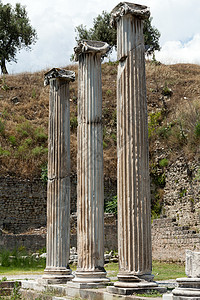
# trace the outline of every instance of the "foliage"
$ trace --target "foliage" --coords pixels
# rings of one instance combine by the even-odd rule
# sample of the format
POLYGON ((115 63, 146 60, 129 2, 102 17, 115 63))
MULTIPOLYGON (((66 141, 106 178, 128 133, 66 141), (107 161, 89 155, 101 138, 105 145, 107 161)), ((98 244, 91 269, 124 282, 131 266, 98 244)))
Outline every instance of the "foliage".
POLYGON ((89 40, 97 40, 106 42, 111 46, 111 52, 113 47, 117 48, 116 47, 117 35, 116 29, 112 27, 111 28, 110 21, 111 15, 105 11, 103 11, 102 14, 93 19, 93 28, 88 29, 82 24, 76 27, 75 30, 76 34, 77 34, 75 38, 76 42, 80 42, 79 41, 84 39, 89 40))
POLYGON ((144 27, 143 31, 144 35, 144 40, 146 53, 150 55, 154 53, 155 50, 160 50, 159 39, 161 34, 160 33, 157 28, 153 27, 151 23, 153 19, 152 16, 144 21, 144 27))
MULTIPOLYGON (((116 50, 117 42, 117 32, 116 28, 115 28, 110 25, 111 15, 111 14, 103 10, 102 14, 93 19, 93 27, 89 29, 88 29, 82 24, 78 26, 75 29, 76 35, 75 39, 77 43, 78 42, 85 39, 88 40, 96 40, 106 42, 110 45, 111 48, 110 51, 111 53, 114 47, 116 50)), ((153 27, 151 23, 152 21, 152 17, 144 21, 144 36, 145 50, 147 54, 151 54, 156 50, 160 50, 159 42, 160 34, 158 30, 154 27, 153 27)))
POLYGON ((3 118, 0 118, 0 119, 0 134, 3 135, 5 134, 5 121, 1 119, 3 118))
POLYGON ((44 183, 47 183, 48 179, 48 165, 46 164, 42 166, 41 169, 41 178, 44 183))
POLYGON ((155 112, 149 114, 148 131, 148 135, 150 139, 152 137, 154 132, 158 127, 162 119, 162 111, 159 111, 155 112))
POLYGON ((1 1, 0 4, 0 64, 3 75, 8 73, 6 67, 6 62, 15 61, 16 63, 16 56, 17 52, 23 48, 30 51, 30 46, 36 42, 37 37, 35 29, 32 28, 30 21, 27 15, 26 8, 19 3, 16 3, 14 9, 9 3, 4 5, 1 1))
POLYGON ((162 210, 163 190, 163 189, 165 186, 165 178, 166 178, 164 169, 162 168, 168 164, 168 160, 166 159, 164 159, 160 161, 161 163, 161 167, 160 164, 151 163, 150 166, 150 174, 151 180, 155 187, 155 190, 153 194, 154 197, 152 197, 151 202, 151 213, 152 219, 159 218, 160 215, 162 210))
POLYGON ((114 196, 112 199, 112 200, 106 202, 105 205, 105 212, 108 213, 114 213, 112 214, 117 215, 117 196, 114 196))
POLYGON ((20 247, 22 248, 14 249, 13 251, 5 250, 6 249, 0 251, 0 257, 1 267, 5 267, 11 269, 13 268, 26 269, 28 270, 33 268, 37 269, 38 268, 45 268, 45 264, 46 264, 45 258, 39 258, 41 257, 36 258, 35 256, 28 253, 24 247, 20 247))
POLYGON ((168 159, 165 158, 159 161, 159 166, 162 167, 167 167, 169 163, 168 159))
POLYGON ((157 297, 162 297, 162 293, 161 295, 158 291, 154 290, 150 290, 149 292, 143 293, 136 293, 137 296, 144 297, 156 298, 157 297))
POLYGON ((11 152, 10 154, 10 151, 4 149, 3 150, 1 146, 0 149, 0 156, 10 156, 11 152))
POLYGON ((195 128, 194 133, 197 138, 200 138, 200 121, 197 121, 195 125, 195 128))
POLYGON ((18 282, 15 282, 14 287, 12 293, 10 297, 10 300, 21 300, 22 298, 20 292, 20 286, 18 282))
POLYGON ((73 115, 72 116, 70 119, 70 129, 73 131, 75 131, 78 125, 78 123, 77 116, 73 115))
POLYGON ((171 89, 167 86, 167 83, 165 83, 165 85, 162 91, 162 93, 164 96, 171 97, 173 93, 171 89))

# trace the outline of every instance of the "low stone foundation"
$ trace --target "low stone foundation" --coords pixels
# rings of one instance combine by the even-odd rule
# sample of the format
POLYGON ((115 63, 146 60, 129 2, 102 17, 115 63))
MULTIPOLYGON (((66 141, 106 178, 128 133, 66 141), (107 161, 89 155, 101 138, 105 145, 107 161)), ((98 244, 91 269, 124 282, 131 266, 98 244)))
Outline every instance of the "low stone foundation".
MULTIPOLYGON (((167 261, 172 262, 185 262, 185 250, 200 251, 200 234, 186 226, 179 226, 175 219, 169 219, 165 218, 163 219, 157 219, 152 222, 152 252, 153 260, 167 261)), ((0 238, 0 248, 12 249, 24 246, 28 250, 36 251, 46 246, 46 229, 44 228, 41 230, 34 230, 28 234, 3 234, 0 238)), ((118 247, 117 242, 117 222, 116 217, 111 214, 105 214, 105 223, 104 227, 105 239, 105 251, 113 250, 117 251, 118 247)), ((70 237, 71 241, 71 247, 77 247, 76 225, 77 215, 71 215, 71 233, 70 237)))

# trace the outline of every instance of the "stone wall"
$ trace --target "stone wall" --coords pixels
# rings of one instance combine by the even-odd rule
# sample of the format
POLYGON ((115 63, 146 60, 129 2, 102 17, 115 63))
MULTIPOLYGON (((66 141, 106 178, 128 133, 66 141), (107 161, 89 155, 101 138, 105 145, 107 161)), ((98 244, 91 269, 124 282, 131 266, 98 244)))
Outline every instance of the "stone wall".
MULTIPOLYGON (((0 249, 4 248, 11 250, 19 248, 20 246, 24 246, 27 250, 36 251, 46 246, 46 228, 32 230, 26 234, 2 234, 0 229, 0 249)), ((105 222, 104 227, 104 233, 105 241, 104 245, 105 247, 105 251, 113 250, 117 251, 117 221, 115 216, 111 214, 105 214, 104 218, 105 222)), ((75 213, 70 216, 70 225, 71 229, 70 240, 70 247, 77 247, 77 230, 76 232, 77 224, 77 217, 75 213)))
POLYGON ((167 167, 166 173, 166 185, 164 189, 164 193, 163 214, 168 218, 175 218, 180 226, 188 226, 193 229, 200 230, 200 181, 197 179, 200 168, 199 162, 194 160, 188 163, 183 157, 179 157, 176 161, 167 167))
MULTIPOLYGON (((42 226, 46 226, 46 209, 47 197, 46 193, 47 187, 40 179, 28 180, 18 178, 6 177, 0 177, 0 228, 2 228, 6 231, 14 233, 22 233, 26 231, 31 228, 38 228, 42 226)), ((116 181, 106 180, 104 189, 105 199, 106 201, 110 199, 117 194, 117 188, 116 181)), ((76 189, 77 185, 77 181, 76 176, 71 176, 71 213, 76 212, 76 207, 77 193, 76 189)))
POLYGON ((35 228, 47 225, 46 224, 46 185, 42 183, 42 181, 36 179, 32 181, 28 180, 24 180, 15 178, 5 177, 7 178, 0 178, 0 220, 1 226, 4 230, 9 231, 15 233, 22 232, 26 230, 31 227, 35 228))
MULTIPOLYGON (((173 262, 185 262, 185 251, 187 250, 200 251, 200 234, 186 226, 179 226, 175 219, 166 219, 158 219, 153 221, 152 226, 152 255, 154 260, 173 262)), ((44 227, 42 230, 35 230, 26 235, 22 234, 3 234, 0 238, 0 248, 12 249, 24 246, 28 250, 36 251, 46 246, 46 231, 44 227)), ((105 223, 104 227, 105 247, 105 251, 116 250, 118 249, 117 240, 117 221, 115 216, 106 213, 104 217, 105 223)), ((77 237, 76 233, 77 219, 76 215, 71 215, 70 221, 71 227, 70 243, 71 247, 77 247, 77 237)))
POLYGON ((152 254, 154 260, 167 261, 171 262, 174 261, 185 262, 185 251, 187 250, 200 251, 200 234, 194 230, 191 230, 189 226, 180 226, 174 217, 174 219, 163 218, 165 219, 158 219, 153 221, 152 228, 152 254))

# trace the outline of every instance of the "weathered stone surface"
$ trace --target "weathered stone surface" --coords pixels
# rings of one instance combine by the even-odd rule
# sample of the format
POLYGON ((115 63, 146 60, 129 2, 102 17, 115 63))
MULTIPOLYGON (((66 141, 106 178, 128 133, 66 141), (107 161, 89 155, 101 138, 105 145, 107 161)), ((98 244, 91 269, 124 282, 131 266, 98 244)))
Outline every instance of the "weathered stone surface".
POLYGON ((143 29, 142 19, 149 15, 148 7, 132 4, 127 2, 123 2, 116 6, 112 12, 112 16, 117 26, 117 56, 119 61, 117 82, 117 129, 118 151, 118 169, 117 173, 118 185, 118 240, 119 262, 120 269, 118 275, 119 282, 115 283, 116 287, 123 285, 130 287, 131 281, 134 289, 135 282, 139 282, 142 280, 150 281, 154 278, 151 273, 152 267, 151 232, 150 184, 149 175, 148 140, 147 115, 145 68, 143 29))
POLYGON ((195 252, 190 250, 186 250, 186 266, 185 271, 186 269, 186 275, 191 278, 199 278, 200 276, 200 252, 195 252))
POLYGON ((77 162, 77 231, 78 265, 74 282, 95 283, 108 281, 104 267, 104 208, 103 210, 104 200, 103 171, 103 147, 102 124, 102 98, 101 75, 101 57, 109 48, 108 44, 100 42, 90 41, 82 41, 75 50, 75 54, 79 61, 79 85, 78 118, 77 141, 78 145, 77 162))
POLYGON ((69 261, 70 241, 70 121, 69 98, 69 82, 74 79, 74 72, 57 69, 53 69, 45 74, 45 84, 50 83, 49 120, 49 133, 48 156, 48 174, 47 197, 47 257, 46 268, 42 280, 48 284, 57 283, 64 283, 68 280, 72 279, 71 271, 68 265, 69 261))

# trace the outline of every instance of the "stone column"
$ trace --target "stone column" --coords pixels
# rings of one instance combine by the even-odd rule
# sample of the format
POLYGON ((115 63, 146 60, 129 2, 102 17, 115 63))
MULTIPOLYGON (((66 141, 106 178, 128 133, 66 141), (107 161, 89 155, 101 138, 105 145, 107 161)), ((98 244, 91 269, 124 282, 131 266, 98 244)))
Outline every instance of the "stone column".
POLYGON ((69 82, 75 80, 75 72, 64 70, 54 68, 45 74, 45 85, 50 84, 49 115, 49 125, 48 164, 48 175, 47 198, 47 256, 46 267, 42 280, 48 283, 64 283, 73 278, 71 271, 68 265, 70 248, 70 125, 69 82))
MULTIPOLYGON (((149 168, 148 129, 147 114, 144 49, 143 30, 143 19, 148 18, 150 13, 148 7, 126 2, 122 2, 113 9, 112 14, 112 20, 117 27, 117 53, 119 61, 117 83, 117 133, 118 147, 117 151, 118 155, 117 175, 118 185, 118 243, 119 265, 118 282, 114 283, 116 288, 133 288, 133 291, 156 286, 156 284, 148 282, 153 279, 152 270, 151 227, 151 214, 150 191, 149 168)), ((130 293, 130 290, 124 290, 124 293, 130 293)))
POLYGON ((83 288, 85 283, 92 285, 91 286, 108 281, 104 267, 104 196, 103 173, 103 148, 102 125, 102 94, 101 71, 101 58, 109 49, 108 44, 102 42, 88 41, 82 41, 75 50, 75 55, 79 62, 79 81, 78 114, 78 124, 77 141, 78 145, 77 162, 77 178, 78 182, 77 189, 77 231, 78 265, 73 282, 80 283, 76 285, 83 288))

